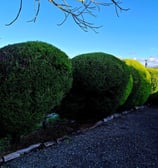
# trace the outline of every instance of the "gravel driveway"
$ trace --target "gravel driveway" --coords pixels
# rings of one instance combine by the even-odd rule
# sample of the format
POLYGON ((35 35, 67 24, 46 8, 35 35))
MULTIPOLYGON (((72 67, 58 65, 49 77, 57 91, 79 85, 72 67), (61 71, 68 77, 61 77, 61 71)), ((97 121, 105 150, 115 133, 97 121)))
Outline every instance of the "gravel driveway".
POLYGON ((4 165, 3 164, 3 168, 158 168, 158 107, 145 107, 144 109, 138 110, 114 119, 95 128, 87 131, 83 133, 70 136, 70 138, 64 141, 60 144, 47 148, 39 150, 23 156, 12 161, 4 165))

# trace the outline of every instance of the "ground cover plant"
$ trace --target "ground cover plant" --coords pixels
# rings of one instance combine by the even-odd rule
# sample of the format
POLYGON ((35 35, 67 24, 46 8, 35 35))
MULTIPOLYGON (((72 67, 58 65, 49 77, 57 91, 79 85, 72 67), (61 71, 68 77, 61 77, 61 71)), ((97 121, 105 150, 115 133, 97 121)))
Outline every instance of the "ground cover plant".
POLYGON ((124 62, 112 55, 104 53, 89 53, 83 54, 72 58, 73 72, 73 85, 71 90, 67 96, 63 100, 60 106, 57 111, 60 115, 66 117, 79 120, 86 120, 93 119, 97 120, 106 116, 114 112, 121 105, 125 102, 132 89, 132 80, 130 72, 128 66, 124 62))
POLYGON ((132 108, 136 106, 140 106, 144 104, 147 100, 150 95, 151 91, 151 77, 148 71, 142 64, 135 60, 127 59, 126 58, 125 63, 129 66, 133 79, 133 87, 131 93, 128 98, 124 105, 123 104, 122 109, 128 109, 132 108))
POLYGON ((11 136, 13 143, 14 143, 20 139, 20 136, 32 130, 45 116, 54 106, 58 105, 64 96, 69 90, 71 88, 72 80, 72 67, 71 62, 67 55, 63 52, 57 48, 49 44, 43 42, 35 41, 27 42, 10 45, 4 47, 0 49, 0 115, 0 138, 6 136, 11 136))

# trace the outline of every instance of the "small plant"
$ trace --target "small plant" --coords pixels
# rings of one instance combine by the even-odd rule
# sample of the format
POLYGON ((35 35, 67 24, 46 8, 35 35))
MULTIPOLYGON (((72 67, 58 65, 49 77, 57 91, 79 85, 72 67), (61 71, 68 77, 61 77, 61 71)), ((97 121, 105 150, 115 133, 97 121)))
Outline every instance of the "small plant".
POLYGON ((60 116, 56 113, 51 113, 47 115, 46 116, 44 120, 45 121, 40 122, 42 123, 37 125, 39 125, 39 127, 43 127, 45 129, 51 125, 57 123, 59 121, 61 121, 60 116))
POLYGON ((46 124, 49 125, 57 122, 58 120, 59 122, 59 115, 55 113, 50 113, 52 114, 47 115, 45 121, 46 119, 46 124))

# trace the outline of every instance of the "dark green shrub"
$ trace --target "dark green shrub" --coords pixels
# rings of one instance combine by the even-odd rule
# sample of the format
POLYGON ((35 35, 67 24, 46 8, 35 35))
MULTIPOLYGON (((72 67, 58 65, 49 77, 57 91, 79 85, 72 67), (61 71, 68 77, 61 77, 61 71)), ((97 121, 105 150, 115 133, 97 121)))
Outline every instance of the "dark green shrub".
POLYGON ((147 69, 149 72, 151 76, 151 83, 152 89, 151 94, 148 100, 148 103, 158 105, 158 69, 154 68, 147 68, 147 69))
POLYGON ((142 105, 146 102, 151 92, 151 77, 149 73, 145 67, 142 64, 135 60, 126 59, 125 62, 130 68, 133 78, 133 86, 132 91, 127 100, 123 106, 123 109, 127 109, 142 105))
POLYGON ((131 91, 132 85, 132 79, 129 72, 128 66, 124 62, 113 56, 108 54, 102 53, 90 53, 77 56, 72 59, 73 69, 73 86, 69 94, 63 100, 61 105, 58 110, 58 111, 62 116, 80 120, 95 119, 99 119, 108 115, 112 113, 121 105, 125 102, 127 98, 131 91))
POLYGON ((52 45, 42 42, 36 42, 28 42, 9 45, 0 49, 0 114, 0 120, 1 118, 0 127, 0 137, 4 134, 10 134, 13 138, 18 137, 22 134, 31 130, 44 116, 48 112, 55 106, 59 104, 66 92, 68 92, 71 87, 72 83, 72 69, 71 60, 69 60, 66 54, 52 45))
POLYGON ((158 92, 155 93, 151 95, 150 96, 148 102, 149 103, 153 105, 158 105, 158 92))

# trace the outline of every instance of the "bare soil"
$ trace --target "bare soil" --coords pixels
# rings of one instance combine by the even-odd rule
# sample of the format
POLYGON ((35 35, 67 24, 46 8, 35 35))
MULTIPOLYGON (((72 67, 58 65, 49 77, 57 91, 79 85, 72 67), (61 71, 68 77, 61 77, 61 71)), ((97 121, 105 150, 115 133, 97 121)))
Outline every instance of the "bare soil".
POLYGON ((84 129, 89 127, 93 125, 94 123, 95 122, 79 123, 73 122, 73 123, 66 121, 67 122, 59 121, 49 126, 44 129, 45 128, 40 128, 33 132, 25 136, 21 137, 21 139, 19 143, 9 146, 8 147, 6 150, 0 153, 0 157, 12 152, 16 151, 17 150, 25 148, 33 144, 39 143, 43 143, 49 141, 57 141, 57 139, 62 137, 66 135, 72 134, 72 133, 77 131, 78 130, 84 129))

